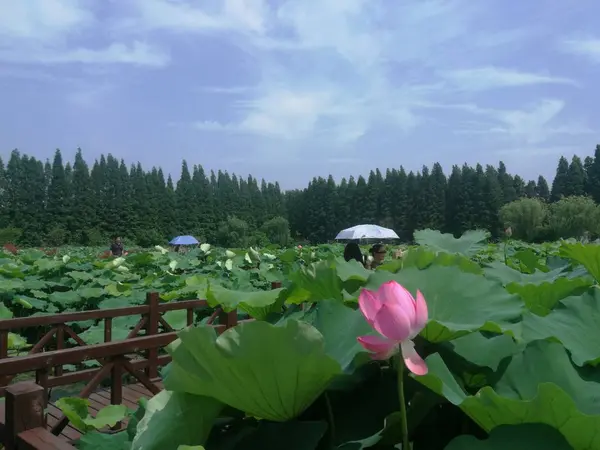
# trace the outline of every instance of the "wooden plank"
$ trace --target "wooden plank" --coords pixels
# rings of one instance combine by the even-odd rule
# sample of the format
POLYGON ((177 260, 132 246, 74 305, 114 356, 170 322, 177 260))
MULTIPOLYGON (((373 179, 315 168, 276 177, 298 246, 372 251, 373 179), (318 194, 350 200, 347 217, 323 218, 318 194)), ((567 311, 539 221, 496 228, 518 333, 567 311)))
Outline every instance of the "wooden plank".
POLYGON ((20 433, 17 438, 18 450, 75 450, 77 449, 67 442, 59 437, 55 436, 47 430, 40 427, 20 433))
MULTIPOLYGON (((33 450, 38 448, 62 450, 74 448, 72 447, 53 447, 50 445, 60 445, 57 443, 65 443, 79 439, 82 435, 77 429, 69 424, 61 433, 59 437, 56 437, 49 432, 52 428, 60 419, 63 415, 61 410, 53 403, 48 403, 46 411, 46 424, 48 433, 43 433, 38 431, 34 433, 29 433, 26 437, 31 445, 46 445, 46 447, 25 447, 33 450), (48 438, 48 434, 52 435, 52 438, 48 438), (47 443, 43 439, 49 439, 47 443)), ((150 398, 154 395, 140 383, 123 386, 123 404, 132 409, 137 409, 139 398, 150 398)), ((88 400, 90 401, 89 411, 90 415, 95 416, 98 411, 104 407, 110 405, 110 388, 100 389, 89 396, 88 400)), ((4 421, 5 409, 0 407, 0 436, 2 436, 2 432, 4 425, 4 421)), ((164 387, 162 380, 152 380, 162 390, 164 387)), ((127 425, 128 418, 122 421, 123 428, 127 425)))
MULTIPOLYGON (((62 411, 58 407, 51 403, 47 408, 47 427, 50 431, 54 425, 58 422, 63 415, 62 411)), ((68 440, 76 440, 81 436, 81 432, 69 424, 61 433, 64 438, 68 440)))
MULTIPOLYGON (((108 390, 100 390, 95 393, 101 397, 104 397, 109 405, 111 404, 111 392, 108 390)), ((133 409, 137 409, 137 404, 135 401, 133 402, 123 397, 123 399, 121 403, 129 408, 133 409)))

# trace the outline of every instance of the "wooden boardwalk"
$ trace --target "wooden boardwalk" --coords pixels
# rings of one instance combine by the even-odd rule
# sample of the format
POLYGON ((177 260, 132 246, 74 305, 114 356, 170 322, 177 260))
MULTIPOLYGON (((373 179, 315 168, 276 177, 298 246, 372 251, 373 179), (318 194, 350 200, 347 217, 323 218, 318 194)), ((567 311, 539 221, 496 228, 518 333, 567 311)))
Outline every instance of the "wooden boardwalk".
MULTIPOLYGON (((90 399, 89 413, 93 416, 106 405, 124 405, 133 410, 137 409, 139 399, 152 397, 164 388, 158 370, 172 360, 162 349, 177 338, 177 334, 162 316, 169 311, 186 310, 187 326, 194 324, 197 319, 195 310, 208 308, 207 300, 190 300, 174 302, 161 302, 157 292, 147 293, 146 304, 129 307, 0 320, 0 397, 6 397, 4 404, 0 404, 0 442, 8 450, 26 450, 75 449, 68 443, 79 438, 82 434, 71 425, 56 405, 47 401, 49 389, 81 383, 86 384, 81 391, 72 395, 90 399), (49 330, 39 338, 27 355, 10 357, 8 353, 9 332, 20 332, 27 329, 49 330), (104 322, 104 343, 87 345, 69 324, 73 322, 91 321, 104 322), (139 314, 140 320, 124 340, 112 341, 113 318, 139 314), (27 373, 35 373, 35 381, 12 383, 14 377, 27 373), (83 367, 82 362, 96 360, 101 367, 91 369, 83 367), (64 372, 66 365, 78 367, 74 372, 64 372), (125 374, 135 380, 130 384, 124 383, 125 374), (68 338, 77 344, 73 347, 67 348, 68 338), (110 380, 110 388, 101 387, 105 380, 110 380)), ((225 312, 217 307, 206 323, 220 333, 237 324, 237 311, 225 312)), ((273 283, 273 288, 280 287, 280 283, 273 283)))
MULTIPOLYGON (((139 399, 144 398, 149 399, 154 395, 146 388, 141 383, 123 386, 123 397, 122 404, 133 410, 137 409, 139 399)), ((95 392, 88 397, 90 404, 89 409, 89 414, 94 417, 100 409, 111 404, 111 395, 110 388, 105 388, 95 392)), ((46 419, 48 431, 51 431, 54 426, 59 422, 62 415, 61 410, 52 403, 48 403, 46 419)), ((81 436, 80 432, 69 424, 59 435, 69 442, 75 440, 81 436)), ((162 389, 163 387, 162 380, 154 382, 162 389)), ((127 419, 124 419, 123 425, 127 425, 127 419)))

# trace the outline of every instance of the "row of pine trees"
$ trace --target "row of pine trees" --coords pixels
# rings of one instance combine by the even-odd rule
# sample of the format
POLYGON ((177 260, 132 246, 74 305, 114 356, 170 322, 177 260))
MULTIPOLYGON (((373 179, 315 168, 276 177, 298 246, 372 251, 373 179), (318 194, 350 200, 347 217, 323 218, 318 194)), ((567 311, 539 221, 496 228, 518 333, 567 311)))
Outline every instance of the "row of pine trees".
POLYGON ((166 239, 179 234, 192 234, 203 240, 223 245, 264 243, 265 237, 263 226, 267 223, 288 223, 292 238, 317 243, 330 241, 341 229, 361 223, 374 223, 393 228, 407 241, 416 229, 430 228, 458 234, 470 229, 485 228, 498 236, 503 228, 497 213, 503 205, 522 197, 539 198, 550 203, 570 195, 588 195, 600 203, 600 144, 592 158, 560 158, 552 186, 541 176, 535 181, 526 181, 517 175, 511 175, 501 161, 498 166, 453 166, 449 176, 445 175, 440 164, 414 172, 403 168, 371 171, 368 177, 350 177, 338 183, 332 178, 315 178, 302 190, 282 191, 278 183, 272 183, 249 176, 245 178, 223 171, 206 173, 201 165, 189 166, 184 160, 179 178, 176 183, 159 168, 145 170, 139 163, 131 166, 109 154, 95 161, 90 169, 79 149, 72 164, 63 160, 60 150, 56 151, 53 161, 44 162, 14 150, 5 164, 0 158, 0 226, 5 240, 11 236, 22 245, 101 245, 111 236, 119 235, 141 245, 164 243, 166 239))

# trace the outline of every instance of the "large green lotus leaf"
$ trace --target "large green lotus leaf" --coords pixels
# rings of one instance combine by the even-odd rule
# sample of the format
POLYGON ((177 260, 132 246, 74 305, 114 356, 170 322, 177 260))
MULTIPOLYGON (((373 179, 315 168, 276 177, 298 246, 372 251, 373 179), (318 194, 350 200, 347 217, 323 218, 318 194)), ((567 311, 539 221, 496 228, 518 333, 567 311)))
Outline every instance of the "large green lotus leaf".
POLYGON ((395 273, 405 268, 414 267, 423 270, 433 265, 444 266, 454 266, 458 267, 465 272, 479 274, 483 273, 482 267, 461 254, 440 252, 442 253, 436 253, 424 247, 409 250, 402 258, 393 260, 378 267, 377 270, 383 270, 395 273))
POLYGON ((520 270, 527 273, 533 273, 537 270, 546 271, 549 269, 541 263, 542 259, 536 252, 529 248, 516 252, 512 257, 520 262, 520 270))
POLYGON ((486 278, 500 282, 505 286, 511 283, 524 284, 538 284, 546 282, 551 283, 564 276, 565 267, 560 267, 549 272, 537 271, 531 274, 523 273, 506 265, 500 261, 495 261, 486 265, 484 272, 486 278))
POLYGON ((311 301, 311 302, 330 299, 342 300, 342 282, 338 275, 335 260, 332 259, 328 260, 324 260, 305 266, 300 267, 297 271, 289 275, 291 281, 293 282, 294 290, 286 300, 291 303, 300 303, 303 301, 311 301))
POLYGON ((164 390, 147 401, 146 412, 143 418, 139 421, 136 434, 131 445, 131 450, 175 450, 181 445, 201 445, 205 443, 212 428, 214 422, 223 408, 223 404, 214 398, 186 393, 164 390))
POLYGON ((5 306, 3 302, 0 302, 0 319, 9 319, 13 317, 13 314, 11 310, 5 306))
POLYGON ((344 282, 351 280, 355 280, 363 282, 366 282, 371 273, 369 270, 365 269, 363 265, 356 260, 346 261, 340 257, 335 259, 335 264, 337 272, 337 276, 344 282))
POLYGON ((414 232, 414 239, 417 244, 430 247, 434 250, 449 253, 458 253, 467 256, 472 256, 485 247, 485 241, 490 235, 486 230, 473 230, 467 231, 458 239, 449 233, 442 234, 440 231, 428 229, 424 230, 419 230, 414 232))
POLYGON ((211 307, 221 306, 225 312, 229 312, 237 308, 245 309, 260 308, 268 307, 276 303, 283 288, 260 291, 243 291, 231 290, 214 283, 210 283, 207 288, 205 294, 208 302, 211 307))
POLYGON ((325 353, 334 358, 344 370, 349 370, 357 355, 366 351, 357 341, 357 337, 375 333, 359 310, 355 310, 336 300, 325 300, 318 303, 312 311, 303 316, 302 320, 310 323, 317 328, 324 338, 325 353))
POLYGON ((246 322, 228 330, 218 337, 213 327, 187 328, 179 333, 179 339, 168 347, 173 359, 165 379, 165 387, 170 390, 214 397, 224 403, 256 417, 276 421, 285 421, 295 418, 323 392, 334 378, 342 373, 342 369, 337 361, 326 353, 323 335, 309 323, 290 320, 278 327, 262 321, 246 322))
POLYGON ((532 312, 540 316, 545 316, 551 312, 557 305, 559 301, 573 295, 580 295, 586 291, 592 284, 591 278, 559 278, 552 282, 544 282, 540 284, 525 284, 511 283, 506 286, 506 290, 510 293, 519 295, 523 300, 527 308, 532 312))
POLYGON ((445 450, 548 450, 572 450, 572 448, 559 431, 549 426, 542 424, 520 424, 518 425, 505 425, 495 428, 490 434, 488 439, 484 440, 479 440, 473 436, 467 435, 459 436, 452 440, 445 448, 445 450))
POLYGON ((522 338, 527 342, 542 339, 557 338, 571 354, 574 363, 580 366, 587 364, 597 365, 600 361, 600 308, 600 291, 594 287, 582 296, 566 298, 561 302, 565 307, 555 310, 545 317, 541 317, 531 314, 525 314, 522 324, 522 338))
POLYGON ((518 296, 509 294, 499 283, 489 280, 482 276, 463 272, 457 267, 432 266, 424 270, 412 268, 402 270, 396 274, 378 271, 371 276, 365 288, 375 290, 383 283, 389 280, 395 280, 415 294, 417 290, 421 290, 427 302, 430 320, 421 335, 431 342, 439 342, 451 340, 477 330, 493 331, 499 333, 510 331, 514 328, 510 322, 520 318, 524 305, 518 296))
POLYGON ((80 439, 76 441, 77 449, 82 450, 104 450, 108 449, 115 450, 131 450, 131 443, 126 432, 120 432, 112 434, 109 434, 96 431, 91 431, 82 435, 80 439))
POLYGON ((451 341, 447 344, 452 347, 455 353, 470 362, 481 367, 488 367, 494 371, 496 371, 502 360, 515 354, 522 350, 521 346, 516 343, 511 336, 504 334, 488 338, 479 332, 475 332, 451 341))
POLYGON ((593 450, 600 447, 600 384, 584 380, 572 365, 566 352, 560 344, 543 341, 537 341, 530 344, 522 354, 514 356, 503 376, 494 387, 485 387, 472 396, 464 392, 438 353, 429 356, 426 360, 429 370, 428 374, 415 379, 459 407, 486 431, 490 431, 498 426, 523 423, 539 423, 546 424, 560 431, 575 450, 593 450))
POLYGON ((560 248, 560 256, 567 258, 576 264, 583 265, 588 272, 600 283, 600 246, 596 245, 585 245, 581 243, 563 243, 560 248))

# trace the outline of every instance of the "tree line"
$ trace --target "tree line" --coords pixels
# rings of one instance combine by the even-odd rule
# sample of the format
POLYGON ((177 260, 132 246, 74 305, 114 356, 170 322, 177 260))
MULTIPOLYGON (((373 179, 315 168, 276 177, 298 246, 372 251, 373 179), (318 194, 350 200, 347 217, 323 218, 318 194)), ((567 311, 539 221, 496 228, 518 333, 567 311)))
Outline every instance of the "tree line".
POLYGON ((145 169, 138 163, 130 166, 110 154, 101 156, 90 168, 79 149, 73 162, 64 162, 60 150, 56 151, 52 162, 40 160, 14 150, 5 164, 0 158, 0 242, 15 242, 22 245, 103 245, 112 236, 120 235, 129 242, 144 246, 154 245, 181 234, 191 234, 203 241, 231 247, 272 243, 286 245, 292 241, 327 242, 341 229, 361 223, 374 223, 393 228, 404 240, 410 240, 415 229, 431 228, 458 235, 469 229, 485 228, 498 238, 508 224, 514 226, 522 233, 526 223, 518 217, 532 213, 520 199, 529 199, 542 208, 542 224, 536 219, 536 233, 526 235, 528 239, 550 238, 554 228, 543 228, 549 217, 557 211, 552 205, 586 196, 593 205, 600 202, 600 144, 592 157, 560 158, 552 186, 540 175, 537 180, 526 181, 518 175, 511 175, 504 164, 483 166, 455 165, 447 177, 439 163, 414 171, 406 171, 403 167, 371 171, 369 175, 345 178, 337 184, 332 176, 313 178, 305 189, 283 191, 278 184, 221 171, 206 173, 201 165, 190 166, 183 160, 180 176, 176 183, 159 168, 145 169))

